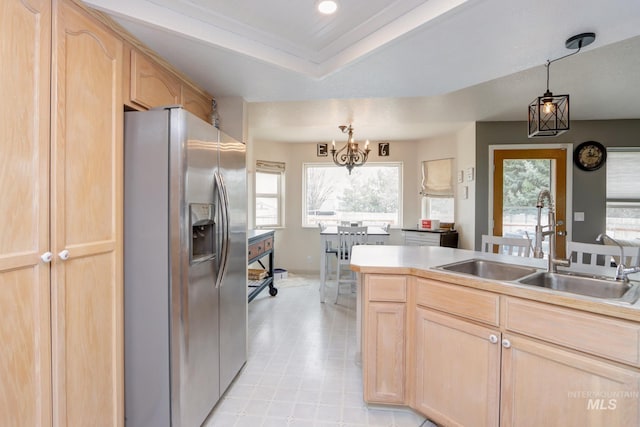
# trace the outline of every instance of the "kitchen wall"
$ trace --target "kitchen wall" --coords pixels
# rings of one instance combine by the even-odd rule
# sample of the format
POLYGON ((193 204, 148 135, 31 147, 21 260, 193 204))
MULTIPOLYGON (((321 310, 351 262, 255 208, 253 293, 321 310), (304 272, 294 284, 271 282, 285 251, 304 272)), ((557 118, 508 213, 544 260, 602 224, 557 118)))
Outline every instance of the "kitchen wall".
MULTIPOLYGON (((267 142, 250 140, 248 158, 249 180, 251 189, 255 178, 255 160, 267 160, 282 161, 286 162, 285 187, 285 227, 276 231, 275 251, 276 255, 276 267, 298 272, 319 271, 319 248, 320 242, 318 228, 302 228, 302 179, 303 163, 332 163, 330 157, 316 157, 316 144, 267 142)), ((473 166, 475 139, 475 125, 469 122, 459 133, 418 141, 391 141, 389 157, 379 158, 377 154, 377 144, 373 142, 369 162, 403 162, 403 227, 415 227, 420 217, 420 209, 421 161, 452 157, 461 160, 460 167, 473 166)), ((461 247, 471 247, 473 242, 474 217, 472 207, 476 188, 470 184, 469 199, 456 202, 456 224, 461 230, 461 247)), ((403 236, 400 229, 391 229, 390 244, 403 244, 403 236)), ((253 220, 253 200, 249 200, 249 221, 251 227, 253 220)))
MULTIPOLYGON (((458 172, 475 166, 475 123, 471 122, 462 127, 458 132, 422 141, 418 145, 418 156, 421 161, 454 158, 455 221, 455 226, 459 233, 459 240, 458 247, 469 249, 474 248, 475 210, 475 194, 476 180, 468 181, 465 175, 462 183, 458 183, 456 177, 458 172), (464 187, 467 187, 468 197, 464 199, 464 187)), ((421 179, 421 173, 419 169, 416 193, 420 191, 421 179)), ((420 207, 415 213, 419 217, 420 207)), ((404 225, 412 226, 414 221, 404 225)))
POLYGON ((477 169, 475 165, 476 159, 476 127, 474 122, 466 126, 456 135, 457 171, 465 171, 469 168, 474 167, 474 178, 470 182, 467 178, 466 173, 463 174, 463 183, 457 183, 456 192, 456 227, 459 232, 459 248, 473 249, 474 245, 476 208, 475 201, 477 189, 477 169), (464 197, 464 188, 467 187, 467 198, 464 197))
MULTIPOLYGON (((475 201, 475 227, 476 231, 475 247, 479 248, 481 235, 486 234, 488 229, 489 177, 489 145, 569 143, 575 148, 579 143, 590 140, 598 141, 606 147, 633 147, 640 146, 640 120, 611 120, 571 121, 571 130, 555 138, 527 138, 527 122, 477 122, 476 127, 476 163, 477 175, 475 201)), ((585 212, 585 221, 572 223, 572 241, 593 243, 598 234, 605 231, 606 215, 606 162, 604 167, 592 172, 583 171, 574 166, 569 172, 573 174, 573 194, 568 198, 572 204, 572 212, 585 212)))

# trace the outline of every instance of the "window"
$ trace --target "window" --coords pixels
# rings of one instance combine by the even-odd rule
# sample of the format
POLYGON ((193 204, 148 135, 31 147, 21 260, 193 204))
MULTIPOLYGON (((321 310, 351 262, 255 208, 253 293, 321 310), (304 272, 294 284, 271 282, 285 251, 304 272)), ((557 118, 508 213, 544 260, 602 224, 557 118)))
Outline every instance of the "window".
POLYGON ((441 222, 454 222, 454 197, 426 197, 426 214, 425 218, 433 219, 437 219, 441 222))
POLYGON ((609 148, 607 158, 606 193, 607 200, 606 219, 606 233, 618 239, 629 239, 640 238, 640 192, 637 186, 640 181, 640 148, 609 148))
POLYGON ((256 227, 280 227, 284 226, 283 209, 284 179, 285 163, 264 161, 258 160, 256 163, 255 186, 255 223, 256 227))
POLYGON ((303 226, 313 227, 322 222, 328 224, 338 224, 342 221, 361 221, 365 225, 389 223, 393 228, 401 225, 402 187, 402 163, 368 163, 361 167, 354 168, 350 176, 346 168, 324 163, 325 164, 303 164, 303 226))
POLYGON ((442 222, 454 222, 454 206, 453 173, 453 159, 441 159, 422 162, 422 188, 421 193, 424 197, 421 212, 421 216, 424 218, 436 219, 442 222))

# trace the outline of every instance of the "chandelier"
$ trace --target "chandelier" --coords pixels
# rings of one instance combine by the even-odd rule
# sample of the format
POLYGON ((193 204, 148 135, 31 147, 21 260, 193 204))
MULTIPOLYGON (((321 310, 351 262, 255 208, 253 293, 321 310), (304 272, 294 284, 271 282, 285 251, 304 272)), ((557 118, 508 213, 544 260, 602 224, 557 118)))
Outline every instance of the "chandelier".
POLYGON ((578 53, 584 47, 592 43, 595 39, 595 33, 582 33, 569 38, 565 43, 566 48, 578 50, 569 54, 553 60, 547 60, 545 65, 547 82, 546 91, 543 95, 535 98, 528 108, 528 137, 548 137, 557 136, 569 130, 570 125, 569 116, 569 95, 554 95, 549 89, 549 72, 551 63, 578 53))
POLYGON ((359 148, 357 143, 353 140, 353 128, 350 123, 350 126, 342 125, 338 126, 342 133, 348 133, 348 140, 344 147, 336 151, 335 139, 332 144, 331 154, 332 154, 334 163, 339 166, 345 166, 349 172, 349 176, 353 168, 361 166, 366 163, 370 150, 368 147, 369 143, 368 139, 365 144, 364 150, 359 148))

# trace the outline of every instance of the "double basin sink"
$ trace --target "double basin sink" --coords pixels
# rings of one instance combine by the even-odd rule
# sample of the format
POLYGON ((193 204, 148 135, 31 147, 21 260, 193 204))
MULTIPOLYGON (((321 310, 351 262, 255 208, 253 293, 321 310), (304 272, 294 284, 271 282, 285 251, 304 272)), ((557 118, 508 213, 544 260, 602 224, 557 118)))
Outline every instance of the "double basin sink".
POLYGON ((608 300, 630 304, 634 304, 640 295, 640 283, 631 281, 629 282, 619 281, 606 277, 565 272, 561 273, 553 273, 544 271, 531 267, 509 264, 495 261, 480 259, 467 260, 440 266, 435 268, 442 270, 466 274, 486 279, 513 282, 523 285, 528 285, 608 300))

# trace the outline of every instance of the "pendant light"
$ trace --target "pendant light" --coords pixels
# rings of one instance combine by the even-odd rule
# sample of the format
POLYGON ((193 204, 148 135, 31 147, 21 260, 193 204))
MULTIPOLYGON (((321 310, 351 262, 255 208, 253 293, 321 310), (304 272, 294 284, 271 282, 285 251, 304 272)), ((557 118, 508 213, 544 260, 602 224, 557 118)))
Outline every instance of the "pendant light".
POLYGON ((547 89, 543 95, 534 99, 528 108, 528 137, 550 137, 557 136, 565 132, 570 129, 569 102, 569 95, 554 95, 549 89, 549 70, 552 63, 578 53, 582 48, 592 43, 596 37, 595 33, 582 33, 571 37, 565 42, 565 46, 569 49, 577 49, 576 51, 569 54, 553 60, 548 60, 545 65, 547 74, 547 89))

